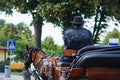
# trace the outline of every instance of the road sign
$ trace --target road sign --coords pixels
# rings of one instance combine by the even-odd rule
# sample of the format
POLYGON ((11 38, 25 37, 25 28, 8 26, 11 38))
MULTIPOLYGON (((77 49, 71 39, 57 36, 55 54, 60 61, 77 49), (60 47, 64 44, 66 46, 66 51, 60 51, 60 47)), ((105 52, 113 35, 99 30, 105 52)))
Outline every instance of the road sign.
POLYGON ((119 39, 117 38, 110 38, 109 41, 109 45, 112 46, 118 46, 119 44, 119 39))
POLYGON ((11 40, 7 42, 7 49, 10 50, 16 50, 16 42, 11 40))

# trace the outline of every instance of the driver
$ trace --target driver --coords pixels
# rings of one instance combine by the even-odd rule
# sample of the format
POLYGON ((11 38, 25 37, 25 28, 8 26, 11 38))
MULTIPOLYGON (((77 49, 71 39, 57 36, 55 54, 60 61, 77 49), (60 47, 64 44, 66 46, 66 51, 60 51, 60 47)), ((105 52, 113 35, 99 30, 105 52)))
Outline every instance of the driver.
POLYGON ((70 22, 74 25, 73 28, 66 30, 64 34, 64 45, 65 49, 73 49, 78 50, 84 47, 85 46, 91 45, 92 43, 92 36, 91 32, 83 27, 84 22, 85 22, 81 16, 75 16, 73 21, 70 22))

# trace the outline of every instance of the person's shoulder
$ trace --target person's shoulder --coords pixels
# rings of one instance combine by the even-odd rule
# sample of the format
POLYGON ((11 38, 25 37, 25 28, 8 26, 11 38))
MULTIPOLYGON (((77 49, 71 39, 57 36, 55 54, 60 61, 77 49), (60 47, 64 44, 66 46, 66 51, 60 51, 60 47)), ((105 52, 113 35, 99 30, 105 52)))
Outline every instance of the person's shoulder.
POLYGON ((75 28, 70 28, 65 31, 70 31, 74 29, 75 28))
POLYGON ((82 29, 87 31, 91 31, 83 27, 82 29))
POLYGON ((71 28, 69 30, 68 28, 65 32, 65 33, 69 33, 73 31, 75 29, 71 28))

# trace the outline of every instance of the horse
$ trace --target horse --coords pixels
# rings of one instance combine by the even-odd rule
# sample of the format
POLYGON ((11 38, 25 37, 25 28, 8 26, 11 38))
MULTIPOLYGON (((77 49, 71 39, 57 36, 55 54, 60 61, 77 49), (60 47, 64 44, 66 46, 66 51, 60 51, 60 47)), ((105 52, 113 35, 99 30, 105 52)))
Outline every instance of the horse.
MULTIPOLYGON (((120 46, 113 47, 109 46, 87 46, 77 51, 65 50, 64 55, 63 57, 49 56, 43 51, 38 48, 34 47, 26 47, 25 58, 25 68, 27 69, 29 68, 31 63, 33 63, 33 64, 37 70, 36 69, 37 78, 39 78, 35 80, 120 80, 120 60, 120 46), (67 62, 70 61, 72 55, 73 57, 75 54, 76 54, 75 60, 74 58, 72 62, 67 62), (65 58, 67 57, 65 56, 70 56, 70 57, 65 58), (67 64, 70 63, 69 65, 67 64), (69 55, 68 54, 69 52, 69 55)), ((30 80, 29 78, 28 80, 30 80)))
POLYGON ((54 75, 53 71, 54 67, 58 64, 56 63, 59 62, 61 58, 62 57, 56 56, 49 56, 43 51, 36 47, 30 47, 26 46, 26 51, 24 54, 25 63, 24 61, 25 67, 26 69, 30 68, 30 66, 33 62, 33 65, 37 70, 38 75, 37 76, 39 80, 42 80, 53 79, 53 73, 54 75))

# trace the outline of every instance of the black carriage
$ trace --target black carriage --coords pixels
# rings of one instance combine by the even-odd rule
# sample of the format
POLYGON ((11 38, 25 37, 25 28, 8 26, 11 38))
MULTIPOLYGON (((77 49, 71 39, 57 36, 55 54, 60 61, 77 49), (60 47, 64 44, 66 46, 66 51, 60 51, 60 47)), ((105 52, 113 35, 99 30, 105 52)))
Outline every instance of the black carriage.
MULTIPOLYGON (((38 74, 37 74, 40 78, 38 80, 71 80, 120 80, 120 46, 87 46, 79 50, 64 50, 63 52, 63 56, 59 58, 57 57, 53 59, 53 61, 50 59, 53 57, 44 56, 42 60, 40 61, 39 65, 41 65, 41 61, 43 62, 42 66, 38 67, 40 68, 37 67, 37 70, 38 74), (45 59, 47 63, 45 66, 45 59)), ((32 59, 31 60, 32 62, 32 59)))

